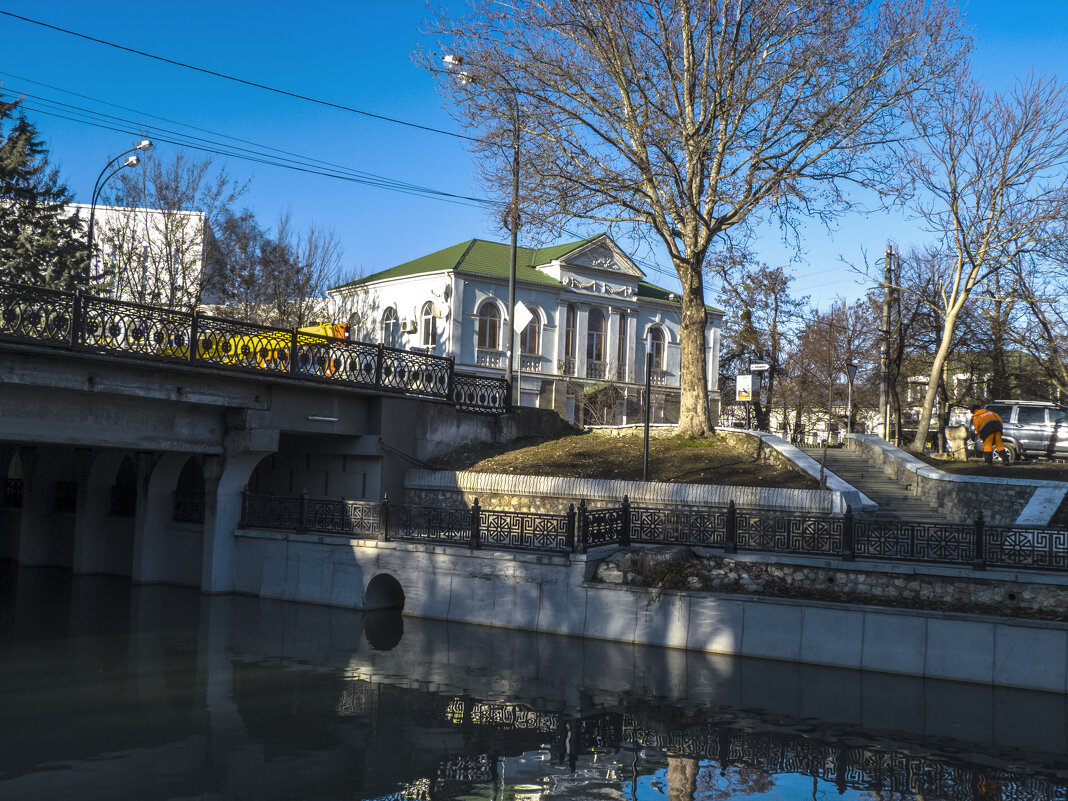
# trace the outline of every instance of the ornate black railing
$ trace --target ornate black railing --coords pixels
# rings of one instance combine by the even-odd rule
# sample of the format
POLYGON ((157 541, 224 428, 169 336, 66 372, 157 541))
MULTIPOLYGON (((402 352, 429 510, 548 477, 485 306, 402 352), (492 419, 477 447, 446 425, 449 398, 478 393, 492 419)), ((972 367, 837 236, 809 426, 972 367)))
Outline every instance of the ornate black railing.
POLYGON ((294 330, 277 329, 250 323, 76 293, 0 282, 0 339, 51 345, 104 354, 272 374, 447 400, 468 411, 495 413, 507 411, 512 400, 505 380, 455 374, 453 359, 373 344, 357 342, 294 330))
POLYGON ((981 515, 969 524, 918 524, 905 521, 858 520, 849 512, 843 515, 809 515, 736 509, 735 505, 697 509, 668 509, 630 506, 627 496, 618 507, 588 509, 584 500, 562 515, 482 509, 476 498, 473 507, 454 509, 309 498, 305 496, 276 497, 246 493, 241 526, 338 533, 353 536, 447 544, 470 548, 486 547, 554 553, 582 552, 603 545, 684 545, 719 548, 728 553, 743 551, 833 557, 850 562, 856 558, 959 565, 980 569, 990 566, 1015 569, 1068 570, 1068 530, 986 526, 981 515))

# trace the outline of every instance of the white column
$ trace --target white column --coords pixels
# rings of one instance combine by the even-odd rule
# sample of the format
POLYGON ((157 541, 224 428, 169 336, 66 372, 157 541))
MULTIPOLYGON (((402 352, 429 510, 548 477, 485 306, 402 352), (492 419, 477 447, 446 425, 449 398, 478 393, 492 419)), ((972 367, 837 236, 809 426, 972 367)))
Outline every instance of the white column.
POLYGON ((556 313, 556 337, 555 348, 553 352, 553 362, 552 371, 557 374, 563 374, 563 364, 567 359, 566 346, 567 303, 559 300, 556 313))
POLYGON ((637 312, 627 315, 626 321, 627 325, 626 366, 626 380, 629 382, 637 382, 636 359, 636 352, 638 336, 637 325, 638 327, 637 312))
POLYGON ((588 322, 590 306, 584 304, 577 306, 575 338, 576 350, 576 377, 586 378, 587 356, 588 322))
POLYGON ((618 376, 617 367, 619 360, 618 337, 621 324, 625 324, 621 319, 622 313, 610 306, 607 310, 607 317, 605 351, 605 360, 608 372, 606 376, 607 380, 616 381, 618 376))

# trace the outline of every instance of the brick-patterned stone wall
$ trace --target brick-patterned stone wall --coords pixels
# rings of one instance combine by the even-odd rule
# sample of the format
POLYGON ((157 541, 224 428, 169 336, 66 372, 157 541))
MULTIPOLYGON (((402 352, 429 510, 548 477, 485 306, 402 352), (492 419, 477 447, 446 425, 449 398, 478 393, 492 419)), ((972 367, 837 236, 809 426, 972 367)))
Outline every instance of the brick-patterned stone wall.
POLYGON ((530 476, 485 473, 420 470, 412 469, 405 474, 405 500, 408 504, 454 508, 471 505, 476 497, 483 508, 542 513, 565 513, 570 504, 586 500, 589 508, 618 507, 625 494, 633 505, 641 506, 689 508, 727 505, 732 499, 739 508, 789 511, 803 513, 830 513, 835 507, 835 491, 782 488, 749 487, 530 476))
POLYGON ((957 476, 944 473, 936 468, 897 449, 889 448, 880 438, 869 435, 854 436, 847 438, 848 447, 862 449, 872 463, 907 489, 911 489, 917 496, 945 510, 947 514, 962 521, 972 520, 981 510, 988 523, 994 525, 1012 525, 1036 491, 1036 485, 1022 480, 991 479, 975 476, 957 476))
POLYGON ((831 567, 726 557, 705 548, 664 547, 623 549, 604 559, 595 569, 594 579, 603 583, 804 599, 943 611, 966 612, 1048 620, 1068 621, 1068 587, 1061 583, 1032 581, 1032 577, 991 578, 982 572, 972 576, 942 575, 919 566, 897 570, 862 568, 847 562, 831 567))

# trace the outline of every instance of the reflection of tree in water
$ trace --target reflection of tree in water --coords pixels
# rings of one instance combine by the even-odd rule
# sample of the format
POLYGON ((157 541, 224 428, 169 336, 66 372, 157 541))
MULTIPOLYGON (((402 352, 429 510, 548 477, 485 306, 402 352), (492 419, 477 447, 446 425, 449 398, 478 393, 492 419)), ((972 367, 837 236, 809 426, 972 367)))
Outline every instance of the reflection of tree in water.
MULTIPOLYGON (((719 801, 719 799, 731 799, 741 796, 763 794, 768 793, 775 789, 775 776, 761 770, 745 766, 731 766, 726 768, 710 765, 702 768, 696 776, 695 792, 692 798, 702 801, 719 801)), ((689 797, 680 797, 680 801, 690 801, 689 797)))

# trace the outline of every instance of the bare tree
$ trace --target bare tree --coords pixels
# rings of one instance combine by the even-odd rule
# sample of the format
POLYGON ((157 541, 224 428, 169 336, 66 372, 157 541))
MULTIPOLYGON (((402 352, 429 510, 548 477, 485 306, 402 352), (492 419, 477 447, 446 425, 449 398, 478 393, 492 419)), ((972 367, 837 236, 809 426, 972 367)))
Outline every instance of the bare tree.
POLYGON ((913 109, 917 138, 910 150, 906 170, 920 190, 917 208, 931 229, 938 234, 943 260, 938 294, 932 299, 942 316, 942 330, 931 367, 929 383, 911 449, 920 451, 926 443, 941 373, 952 344, 958 317, 978 286, 1022 256, 1043 249, 1068 217, 1068 93, 1055 79, 1029 77, 1007 94, 988 92, 972 82, 963 68, 950 89, 937 95, 934 103, 913 109))
POLYGON ((317 322, 327 314, 326 290, 342 282, 341 264, 342 248, 334 232, 312 226, 300 233, 294 229, 290 216, 288 212, 280 214, 275 230, 267 236, 261 250, 260 280, 264 291, 264 323, 292 329, 317 322))
POLYGON ((152 153, 145 155, 141 169, 121 173, 117 189, 105 199, 108 203, 125 208, 122 212, 105 216, 98 238, 105 252, 114 295, 141 302, 188 310, 217 299, 223 288, 223 276, 208 268, 212 263, 210 253, 213 230, 219 227, 249 185, 230 178, 225 169, 213 170, 211 158, 191 159, 180 151, 167 163, 152 153))
MULTIPOLYGON (((892 163, 885 145, 897 137, 903 101, 924 90, 964 54, 956 10, 948 0, 582 0, 475 0, 466 19, 454 20, 442 11, 431 24, 445 52, 463 57, 468 80, 443 75, 442 90, 474 130, 499 134, 518 118, 522 132, 526 212, 541 220, 573 219, 634 225, 667 249, 682 286, 681 434, 702 435, 712 429, 706 387, 704 273, 706 256, 716 237, 758 215, 792 225, 798 216, 828 216, 847 207, 845 188, 852 184, 875 185, 888 176, 892 163)), ((423 63, 436 70, 440 53, 423 53, 423 63)))
POLYGON ((782 377, 789 372, 785 363, 790 343, 802 320, 808 304, 808 298, 791 298, 789 290, 793 279, 783 267, 773 268, 753 261, 751 253, 735 250, 709 256, 707 268, 722 288, 724 306, 738 310, 738 316, 725 317, 723 327, 723 351, 720 364, 722 375, 731 376, 747 371, 751 361, 763 361, 770 367, 763 377, 762 396, 755 394, 753 405, 760 430, 768 430, 771 410, 776 406, 778 385, 782 377))
MULTIPOLYGON (((1043 258, 1033 256, 1019 260, 1013 266, 1015 281, 1020 290, 1020 297, 1026 313, 1013 339, 1015 347, 1028 357, 1028 366, 1037 368, 1046 381, 1062 393, 1068 394, 1068 277, 1063 268, 1068 255, 1068 239, 1059 237, 1052 240, 1048 251, 1043 258)), ((1031 384, 1031 395, 1042 392, 1032 381, 1027 381, 1027 371, 1020 370, 1017 379, 1018 384, 1031 384)))

